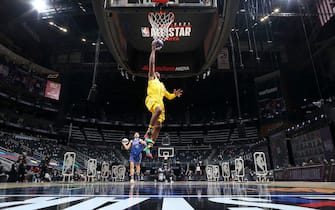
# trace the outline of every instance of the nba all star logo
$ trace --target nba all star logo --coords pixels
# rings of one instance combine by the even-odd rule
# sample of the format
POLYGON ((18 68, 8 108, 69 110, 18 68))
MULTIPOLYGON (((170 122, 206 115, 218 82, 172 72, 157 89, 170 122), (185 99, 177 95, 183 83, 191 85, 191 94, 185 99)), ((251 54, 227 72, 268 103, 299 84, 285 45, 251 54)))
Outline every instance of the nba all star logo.
POLYGON ((174 22, 168 29, 168 31, 163 31, 163 29, 159 29, 146 27, 141 27, 141 31, 142 37, 147 38, 156 36, 158 34, 164 33, 168 33, 169 39, 168 37, 167 41, 179 41, 180 39, 180 37, 190 37, 192 32, 192 26, 190 22, 174 22))

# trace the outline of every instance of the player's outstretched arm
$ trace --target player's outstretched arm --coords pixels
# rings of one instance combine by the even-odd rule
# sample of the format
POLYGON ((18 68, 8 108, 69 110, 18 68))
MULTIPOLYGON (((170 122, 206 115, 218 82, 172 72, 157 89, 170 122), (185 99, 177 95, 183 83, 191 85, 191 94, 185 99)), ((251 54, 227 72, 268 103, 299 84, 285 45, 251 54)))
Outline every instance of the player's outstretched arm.
POLYGON ((183 91, 184 90, 178 89, 179 90, 174 89, 173 93, 171 93, 167 91, 165 91, 164 97, 165 97, 170 100, 174 99, 176 97, 180 97, 182 95, 183 91))
POLYGON ((183 94, 183 90, 182 89, 178 89, 176 90, 175 88, 173 93, 177 96, 175 97, 179 97, 183 94))
POLYGON ((156 42, 154 41, 153 40, 151 48, 151 52, 149 60, 149 68, 148 77, 149 81, 150 79, 154 79, 155 77, 155 55, 156 49, 157 45, 156 47, 156 42))

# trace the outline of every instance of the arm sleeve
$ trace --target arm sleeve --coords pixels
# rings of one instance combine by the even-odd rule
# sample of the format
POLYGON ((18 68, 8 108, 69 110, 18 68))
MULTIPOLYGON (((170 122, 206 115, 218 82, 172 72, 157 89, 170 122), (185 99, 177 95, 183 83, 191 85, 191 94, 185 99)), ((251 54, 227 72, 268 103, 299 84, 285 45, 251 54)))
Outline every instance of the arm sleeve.
POLYGON ((164 96, 165 97, 170 100, 174 99, 176 96, 174 93, 170 93, 167 91, 165 91, 164 96))

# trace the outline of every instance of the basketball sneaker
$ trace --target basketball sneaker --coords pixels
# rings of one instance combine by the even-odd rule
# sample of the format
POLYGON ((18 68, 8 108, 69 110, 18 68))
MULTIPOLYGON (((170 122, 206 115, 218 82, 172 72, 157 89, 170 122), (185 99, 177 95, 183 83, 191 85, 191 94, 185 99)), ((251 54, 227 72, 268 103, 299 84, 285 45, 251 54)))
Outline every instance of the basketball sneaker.
POLYGON ((136 181, 140 181, 140 175, 139 174, 135 174, 135 179, 136 181))
POLYGON ((135 175, 131 175, 130 179, 130 183, 135 183, 134 176, 135 175))
POLYGON ((153 157, 151 153, 150 149, 147 145, 147 147, 145 147, 143 151, 146 153, 146 157, 150 159, 153 159, 153 157))
POLYGON ((147 158, 152 159, 153 159, 153 155, 151 153, 149 149, 149 153, 146 154, 147 158))
POLYGON ((146 152, 146 156, 150 159, 153 159, 153 157, 150 150, 152 147, 154 143, 151 139, 147 139, 147 137, 145 140, 147 144, 147 146, 142 150, 146 152))
POLYGON ((148 147, 152 147, 154 143, 151 139, 146 138, 145 140, 147 144, 148 145, 150 146, 148 147))

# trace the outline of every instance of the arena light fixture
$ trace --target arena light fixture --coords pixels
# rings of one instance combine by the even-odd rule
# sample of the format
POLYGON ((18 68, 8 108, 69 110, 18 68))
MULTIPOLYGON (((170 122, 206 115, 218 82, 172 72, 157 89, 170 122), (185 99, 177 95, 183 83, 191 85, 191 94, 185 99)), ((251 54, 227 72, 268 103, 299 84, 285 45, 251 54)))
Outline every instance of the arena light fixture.
POLYGON ((81 10, 85 13, 86 13, 86 9, 81 5, 79 6, 81 10))
POLYGON ((40 13, 44 12, 44 10, 45 12, 48 6, 46 0, 33 0, 32 3, 33 6, 35 10, 36 10, 40 13))
POLYGON ((52 21, 50 21, 49 24, 50 25, 56 28, 61 31, 66 33, 67 31, 68 33, 68 29, 59 25, 58 25, 52 21))
POLYGON ((82 42, 86 42, 87 40, 84 38, 81 39, 82 42))
POLYGON ((59 27, 59 31, 60 30, 66 33, 67 32, 69 31, 65 28, 61 27, 59 27))
POLYGON ((259 20, 262 22, 267 21, 265 20, 269 19, 269 15, 263 17, 259 20))
POLYGON ((275 8, 273 11, 273 13, 279 13, 280 12, 280 8, 275 8))
POLYGON ((209 70, 211 69, 207 70, 207 76, 210 76, 211 70, 209 70))

